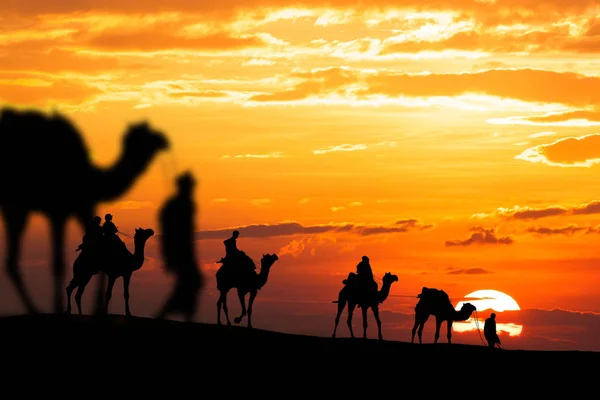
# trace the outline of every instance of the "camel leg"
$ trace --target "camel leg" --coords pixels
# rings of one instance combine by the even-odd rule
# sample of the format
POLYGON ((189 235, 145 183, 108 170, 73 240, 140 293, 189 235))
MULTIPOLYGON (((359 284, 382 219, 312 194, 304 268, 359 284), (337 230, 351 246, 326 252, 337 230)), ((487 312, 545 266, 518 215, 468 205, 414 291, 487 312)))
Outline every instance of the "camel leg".
POLYGON ((336 338, 336 332, 339 322, 342 313, 346 305, 346 300, 344 299, 338 299, 338 307, 337 314, 335 318, 335 325, 333 333, 332 338, 336 338))
POLYGON ((422 344, 422 332, 424 328, 424 326, 428 318, 428 316, 427 315, 423 317, 420 314, 416 313, 415 316, 415 320, 414 325, 412 331, 412 336, 411 343, 414 343, 414 340, 415 330, 418 335, 419 343, 420 344, 422 344))
POLYGON ((7 237, 7 254, 5 262, 5 267, 8 275, 12 282, 28 313, 33 314, 38 313, 25 287, 23 279, 20 271, 19 260, 21 253, 22 237, 25 230, 27 219, 27 213, 21 210, 9 208, 4 208, 3 211, 7 237))
POLYGON ((419 344, 422 344, 422 334, 425 324, 426 320, 422 322, 421 323, 417 331, 418 336, 419 340, 419 344))
POLYGON ((247 328, 252 328, 251 320, 252 310, 253 304, 257 294, 256 290, 252 290, 254 291, 251 291, 249 296, 248 305, 247 315, 248 323, 247 328))
POLYGON ((239 324, 242 320, 245 315, 246 317, 247 311, 245 301, 245 293, 238 289, 238 297, 240 301, 241 307, 241 313, 239 317, 234 318, 234 323, 239 324))
POLYGON ((443 321, 439 318, 436 318, 436 328, 434 340, 434 343, 437 343, 439 339, 440 333, 441 325, 443 321))
POLYGON ((77 291, 74 297, 75 297, 76 304, 78 309, 78 314, 82 316, 82 307, 81 302, 82 298, 86 285, 87 284, 80 284, 77 289, 77 291))
POLYGON ((221 322, 220 318, 221 306, 222 308, 226 318, 227 324, 229 327, 231 324, 228 313, 227 298, 227 291, 221 291, 219 299, 217 303, 218 313, 218 320, 217 322, 220 326, 221 322))
POLYGON ((65 311, 66 314, 71 314, 71 296, 74 289, 78 287, 78 285, 75 279, 72 279, 66 289, 67 299, 67 307, 65 311))
POLYGON ((421 324, 421 318, 419 314, 420 313, 415 313, 415 317, 414 324, 412 330, 411 343, 414 343, 414 336, 421 324))
POLYGON ((217 302, 217 324, 219 325, 223 324, 221 322, 221 316, 222 300, 223 294, 221 291, 217 302))
POLYGON ((347 324, 352 338, 355 338, 353 331, 352 324, 352 319, 354 310, 356 306, 356 304, 351 302, 348 302, 348 313, 347 324))
POLYGON ((93 313, 97 315, 103 313, 104 305, 105 302, 104 293, 106 285, 106 275, 102 272, 98 274, 94 309, 93 313))
POLYGON ((129 301, 130 296, 129 292, 129 288, 131 279, 131 274, 125 274, 123 277, 124 292, 125 306, 125 311, 127 316, 131 316, 129 301))
POLYGON ((63 311, 62 300, 62 289, 64 281, 65 271, 64 250, 65 228, 65 220, 62 216, 51 219, 52 239, 52 250, 53 256, 52 269, 54 284, 54 313, 60 313, 63 311))
POLYGON ((378 327, 378 336, 379 340, 383 340, 382 330, 381 326, 382 326, 379 314, 379 311, 378 306, 376 306, 372 308, 372 311, 378 327))
POLYGON ((115 284, 116 278, 109 276, 107 288, 105 298, 105 303, 104 307, 102 311, 102 314, 108 314, 108 308, 110 300, 112 296, 112 292, 114 284, 115 284))
POLYGON ((447 322, 447 339, 449 344, 451 344, 452 333, 452 329, 453 321, 449 320, 447 322))
POLYGON ((368 317, 367 312, 369 307, 363 306, 361 308, 362 313, 363 327, 363 339, 367 339, 367 335, 368 321, 367 323, 368 317))

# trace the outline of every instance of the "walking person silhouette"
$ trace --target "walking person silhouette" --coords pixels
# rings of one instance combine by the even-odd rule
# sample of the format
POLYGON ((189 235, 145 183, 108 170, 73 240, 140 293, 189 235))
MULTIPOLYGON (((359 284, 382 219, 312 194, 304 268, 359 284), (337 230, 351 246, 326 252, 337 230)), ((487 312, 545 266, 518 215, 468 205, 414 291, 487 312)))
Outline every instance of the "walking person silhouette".
POLYGON ((490 317, 485 320, 484 325, 484 335, 488 343, 488 348, 495 348, 496 344, 501 346, 501 342, 496 329, 496 313, 491 313, 490 317))
POLYGON ((204 280, 197 264, 194 243, 194 223, 196 208, 193 198, 193 190, 196 183, 190 171, 180 175, 177 179, 177 193, 168 200, 160 211, 161 237, 161 244, 165 268, 167 272, 175 275, 176 279, 175 287, 169 298, 156 316, 158 318, 165 318, 168 314, 177 313, 182 313, 188 322, 194 317, 198 304, 197 295, 204 285, 204 280))

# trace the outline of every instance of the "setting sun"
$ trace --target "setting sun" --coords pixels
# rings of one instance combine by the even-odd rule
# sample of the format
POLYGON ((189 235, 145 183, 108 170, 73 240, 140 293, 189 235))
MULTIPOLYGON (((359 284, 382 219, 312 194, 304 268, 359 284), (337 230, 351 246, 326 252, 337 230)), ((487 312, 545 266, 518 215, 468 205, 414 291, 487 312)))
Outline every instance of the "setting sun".
MULTIPOLYGON (((486 318, 482 318, 478 313, 489 310, 495 311, 499 315, 506 311, 520 311, 519 305, 512 297, 505 293, 495 290, 478 290, 469 294, 464 296, 464 300, 459 302, 456 307, 456 311, 460 309, 464 303, 471 303, 477 308, 477 312, 470 318, 466 321, 462 322, 455 322, 453 326, 454 330, 458 332, 465 332, 482 329, 486 318)), ((519 336, 522 332, 524 326, 510 322, 497 322, 497 331, 507 333, 511 336, 519 336)))
POLYGON ((489 310, 493 310, 497 312, 510 311, 516 311, 520 310, 518 303, 510 296, 499 291, 493 290, 477 290, 477 291, 470 293, 464 297, 465 300, 458 303, 455 309, 460 310, 463 304, 467 302, 472 304, 476 307, 478 312, 489 310))

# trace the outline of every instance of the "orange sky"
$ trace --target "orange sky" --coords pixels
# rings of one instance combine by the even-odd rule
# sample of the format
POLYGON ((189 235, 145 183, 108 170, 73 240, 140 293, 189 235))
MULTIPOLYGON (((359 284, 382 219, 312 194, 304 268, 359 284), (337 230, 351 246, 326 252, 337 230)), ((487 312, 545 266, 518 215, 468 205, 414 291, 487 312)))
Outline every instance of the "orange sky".
MULTIPOLYGON (((128 123, 146 118, 172 138, 172 151, 161 156, 119 203, 103 204, 99 212, 112 212, 121 231, 130 233, 138 226, 158 228, 156 210, 171 192, 174 175, 190 167, 199 179, 197 229, 212 232, 199 235, 198 247, 208 279, 212 279, 224 240, 233 228, 242 228, 238 245, 256 259, 264 252, 276 252, 281 256, 256 304, 277 315, 277 299, 284 295, 299 303, 297 314, 313 312, 336 297, 341 277, 354 268, 362 255, 369 255, 377 278, 389 270, 400 277, 391 292, 399 296, 415 296, 423 286, 443 288, 455 299, 479 289, 494 289, 511 295, 523 309, 554 309, 600 313, 599 279, 600 203, 597 163, 600 159, 600 64, 597 53, 600 42, 600 8, 596 0, 484 1, 370 1, 370 6, 351 0, 285 2, 281 0, 199 2, 190 0, 130 2, 110 0, 94 1, 35 0, 0 4, 0 103, 62 110, 79 126, 97 165, 109 165, 119 156, 122 135, 128 123), (245 231, 247 225, 273 225, 245 231), (350 224, 348 232, 335 229, 350 224)), ((35 217, 29 227, 23 264, 31 276, 47 273, 46 221, 35 217)), ((150 260, 133 292, 151 294, 169 280, 160 268, 160 255, 152 238, 147 247, 150 260)), ((416 298, 390 297, 383 308, 411 314, 416 298)), ((214 321, 214 281, 208 280, 205 319, 214 321)), ((71 263, 82 232, 73 223, 66 255, 71 263)), ((3 277, 0 288, 12 308, 16 298, 3 277)), ((334 307, 323 317, 326 332, 335 313, 334 307)))

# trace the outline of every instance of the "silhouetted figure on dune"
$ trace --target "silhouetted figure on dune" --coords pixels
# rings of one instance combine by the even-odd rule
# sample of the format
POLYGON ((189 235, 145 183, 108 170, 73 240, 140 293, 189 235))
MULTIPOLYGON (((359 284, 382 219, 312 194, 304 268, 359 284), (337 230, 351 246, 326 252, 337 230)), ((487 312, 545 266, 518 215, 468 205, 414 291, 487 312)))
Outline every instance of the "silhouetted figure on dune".
POLYGON ((223 260, 230 258, 235 258, 235 257, 239 251, 237 247, 237 239, 239 236, 239 231, 235 230, 233 232, 231 237, 223 241, 224 245, 225 245, 226 255, 224 259, 223 260))
POLYGON ((223 241, 225 247, 226 255, 217 262, 223 264, 223 273, 244 274, 251 277, 256 269, 256 266, 254 262, 245 252, 238 249, 237 246, 237 239, 239 236, 239 231, 234 230, 231 237, 223 241))
POLYGON ((371 308, 378 327, 378 338, 383 341, 381 326, 381 321, 379 315, 379 304, 384 302, 388 297, 392 283, 397 282, 399 277, 388 272, 383 276, 381 290, 377 292, 377 286, 373 291, 353 277, 343 281, 345 285, 339 293, 338 300, 332 302, 338 304, 338 309, 335 321, 335 325, 332 337, 335 338, 337 329, 341 315, 347 304, 348 308, 348 315, 347 324, 352 338, 355 337, 353 332, 352 323, 352 319, 354 310, 357 305, 361 308, 363 321, 363 338, 367 339, 367 310, 371 308))
POLYGON ((490 317, 485 320, 484 325, 484 335, 488 344, 488 348, 495 348, 496 344, 500 346, 501 342, 496 330, 496 313, 491 313, 490 317))
POLYGON ((415 320, 412 332, 411 343, 414 343, 414 337, 416 332, 418 332, 419 343, 422 343, 422 332, 427 321, 430 315, 434 315, 436 319, 435 344, 439 339, 441 326, 443 322, 447 322, 447 337, 448 343, 451 343, 452 331, 452 325, 454 321, 464 321, 468 319, 476 309, 471 303, 464 303, 459 312, 452 304, 448 295, 442 290, 431 288, 423 287, 421 293, 417 297, 419 300, 415 308, 415 320))
POLYGON ((118 229, 112 220, 113 219, 112 215, 108 213, 108 214, 105 215, 105 221, 103 225, 102 224, 102 229, 103 233, 107 238, 113 236, 117 236, 118 230, 118 229))
POLYGON ((117 255, 125 249, 126 251, 126 246, 125 244, 118 235, 119 231, 114 223, 112 214, 108 213, 105 216, 105 221, 101 228, 103 233, 103 239, 106 246, 104 251, 113 252, 117 255))
POLYGON ((122 250, 117 252, 108 241, 103 241, 97 252, 89 254, 85 249, 78 256, 73 265, 73 277, 66 289, 67 295, 67 306, 66 313, 71 313, 71 293, 77 287, 75 298, 79 314, 82 315, 81 302, 82 296, 86 286, 94 275, 101 273, 108 275, 108 283, 106 291, 105 300, 101 313, 107 314, 114 284, 119 277, 123 277, 123 283, 125 303, 125 312, 127 316, 131 316, 129 300, 129 289, 132 273, 142 268, 145 259, 144 252, 146 241, 154 235, 154 230, 137 228, 134 235, 134 251, 133 255, 124 244, 122 250))
POLYGON ((220 267, 216 274, 217 288, 220 294, 217 304, 217 308, 218 314, 217 323, 221 325, 221 308, 223 308, 228 325, 231 325, 228 313, 227 300, 227 293, 233 288, 237 288, 238 295, 242 308, 240 316, 233 319, 236 324, 241 322, 244 316, 248 315, 248 328, 252 328, 251 318, 253 304, 258 291, 266 284, 271 267, 278 258, 277 254, 264 254, 261 260, 261 268, 259 273, 253 272, 247 273, 235 273, 235 266, 229 266, 224 265, 220 267), (246 310, 245 295, 250 293, 248 304, 248 308, 246 310), (228 268, 231 268, 234 272, 230 273, 228 268))
MULTIPOLYGON (((124 151, 114 166, 104 169, 92 164, 88 150, 81 135, 75 126, 62 115, 55 113, 50 115, 34 110, 21 111, 7 107, 2 109, 0 117, 0 205, 7 232, 6 269, 27 311, 32 314, 37 311, 24 285, 19 266, 22 236, 30 213, 40 212, 47 217, 51 225, 52 269, 54 280, 54 312, 62 312, 62 294, 65 269, 64 251, 65 225, 69 217, 74 215, 83 228, 88 231, 87 225, 92 222, 97 204, 103 201, 112 201, 123 195, 141 175, 158 152, 168 148, 168 142, 163 134, 152 129, 145 123, 131 125, 124 137, 124 151)), ((99 294, 104 289, 99 286, 99 294)))
POLYGON ((82 242, 75 251, 80 251, 85 248, 87 250, 94 252, 97 247, 99 246, 100 242, 103 238, 103 233, 101 225, 102 220, 100 216, 95 216, 92 223, 87 227, 87 230, 82 239, 82 242))
POLYGON ((194 242, 194 223, 196 215, 196 208, 193 198, 193 192, 195 184, 193 176, 188 171, 177 178, 177 193, 167 201, 160 213, 161 233, 161 244, 164 262, 167 271, 175 275, 176 281, 174 289, 161 311, 157 314, 157 318, 164 318, 171 313, 181 313, 187 321, 191 321, 196 313, 198 302, 198 295, 204 284, 203 277, 198 267, 194 242))
POLYGON ((357 276, 359 285, 362 286, 362 292, 369 296, 374 296, 377 292, 378 286, 376 281, 375 281, 370 263, 370 259, 366 256, 363 256, 360 262, 357 264, 356 271, 357 276))

